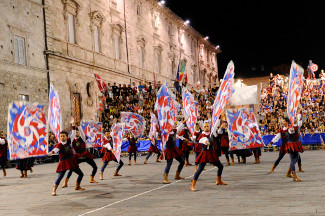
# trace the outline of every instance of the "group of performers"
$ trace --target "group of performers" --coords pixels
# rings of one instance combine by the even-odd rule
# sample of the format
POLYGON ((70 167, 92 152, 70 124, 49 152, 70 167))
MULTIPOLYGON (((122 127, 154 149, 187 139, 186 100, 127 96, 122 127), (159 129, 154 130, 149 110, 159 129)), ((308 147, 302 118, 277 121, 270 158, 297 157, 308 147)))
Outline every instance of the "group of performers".
MULTIPOLYGON (((194 174, 190 188, 191 191, 196 191, 196 183, 200 175, 204 170, 208 162, 217 168, 216 185, 228 185, 221 180, 223 170, 223 166, 219 158, 224 153, 226 160, 226 165, 235 165, 234 155, 237 155, 239 163, 246 163, 246 157, 254 155, 255 159, 255 163, 260 163, 261 148, 229 151, 228 127, 226 121, 222 121, 220 117, 214 130, 210 131, 210 122, 204 122, 202 129, 197 123, 193 137, 186 125, 186 119, 175 125, 169 136, 162 154, 157 146, 157 141, 161 139, 161 134, 157 131, 155 138, 151 144, 144 162, 145 165, 152 154, 156 154, 156 162, 162 162, 158 159, 166 159, 166 166, 164 170, 163 179, 163 184, 169 184, 169 172, 174 160, 178 161, 178 165, 174 180, 180 180, 185 179, 180 175, 184 166, 189 166, 193 165, 189 161, 189 156, 191 149, 195 154, 194 174), (176 139, 179 139, 179 147, 176 146, 176 139)), ((86 190, 80 185, 84 175, 78 165, 84 161, 92 167, 92 171, 90 175, 90 183, 99 183, 94 179, 97 172, 97 166, 94 160, 94 156, 86 149, 86 137, 80 126, 76 128, 73 117, 71 120, 72 130, 70 134, 66 131, 60 131, 60 141, 48 155, 58 154, 60 159, 56 170, 58 174, 51 194, 55 197, 58 186, 68 170, 68 172, 63 184, 62 188, 68 187, 69 179, 74 171, 78 175, 75 187, 75 190, 79 191, 86 190)), ((304 172, 302 169, 300 153, 304 151, 299 138, 300 128, 302 124, 300 113, 294 126, 289 126, 289 121, 285 118, 282 123, 282 128, 274 138, 269 145, 277 142, 282 138, 282 145, 279 152, 279 156, 269 173, 273 173, 279 163, 286 153, 290 154, 291 162, 286 176, 293 178, 294 181, 302 181, 298 177, 295 170, 295 165, 298 161, 299 172, 304 172)), ((103 173, 111 160, 119 164, 115 171, 113 176, 122 176, 118 173, 124 164, 122 160, 118 161, 112 151, 113 147, 113 139, 107 130, 104 134, 101 152, 103 154, 102 161, 102 166, 100 170, 100 180, 104 180, 103 173)), ((137 149, 137 139, 130 131, 124 136, 123 141, 128 141, 129 145, 128 151, 129 161, 128 165, 131 165, 132 154, 136 165, 137 149)), ((21 171, 21 178, 27 177, 27 170, 32 171, 32 167, 34 162, 33 158, 18 159, 16 168, 21 171)), ((5 166, 7 155, 7 145, 4 135, 0 135, 0 164, 3 171, 3 175, 6 176, 5 166)))

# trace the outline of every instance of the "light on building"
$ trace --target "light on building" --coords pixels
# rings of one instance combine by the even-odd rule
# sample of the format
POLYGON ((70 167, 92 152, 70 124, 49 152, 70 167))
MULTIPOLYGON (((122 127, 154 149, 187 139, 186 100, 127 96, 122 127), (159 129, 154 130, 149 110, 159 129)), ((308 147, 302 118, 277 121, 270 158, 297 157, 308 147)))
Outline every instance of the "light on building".
POLYGON ((186 20, 184 23, 185 25, 189 25, 190 21, 191 20, 186 20))
POLYGON ((160 6, 166 5, 164 4, 167 3, 163 0, 158 3, 160 6))
POLYGON ((219 49, 221 47, 218 45, 217 44, 216 49, 219 49))
POLYGON ((203 39, 208 40, 209 38, 209 36, 207 36, 203 39))

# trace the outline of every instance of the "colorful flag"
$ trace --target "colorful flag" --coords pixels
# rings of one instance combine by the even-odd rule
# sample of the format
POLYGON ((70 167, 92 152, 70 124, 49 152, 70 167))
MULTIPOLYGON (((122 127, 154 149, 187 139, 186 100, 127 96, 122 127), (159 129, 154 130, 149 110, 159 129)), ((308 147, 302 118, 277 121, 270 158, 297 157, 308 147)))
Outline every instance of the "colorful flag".
POLYGON ((242 149, 253 148, 264 147, 262 136, 260 134, 259 128, 254 114, 253 109, 243 108, 238 109, 227 109, 228 130, 229 142, 230 150, 242 149))
POLYGON ((298 105, 299 105, 301 94, 303 87, 304 79, 303 74, 304 76, 304 69, 293 61, 291 67, 290 72, 289 83, 289 87, 287 101, 287 114, 291 124, 294 125, 294 122, 298 105))
POLYGON ((155 108, 157 112, 157 117, 161 133, 162 143, 162 148, 165 145, 169 135, 173 128, 177 118, 178 112, 180 108, 180 106, 177 102, 174 95, 168 91, 167 86, 166 82, 164 85, 163 84, 157 94, 157 100, 155 106, 155 108))
POLYGON ((196 136, 194 135, 195 129, 195 125, 197 121, 198 113, 198 104, 195 100, 193 95, 185 88, 183 88, 182 91, 183 106, 184 112, 184 118, 187 119, 186 123, 189 130, 192 136, 196 136))
POLYGON ((120 160, 121 149, 122 143, 122 134, 124 129, 124 125, 120 123, 119 123, 112 125, 112 129, 111 136, 113 140, 113 147, 112 151, 116 158, 119 163, 120 160))
POLYGON ((59 143, 60 140, 61 124, 61 110, 60 105, 59 96, 57 92, 54 88, 51 82, 50 88, 49 99, 48 118, 49 128, 51 129, 55 136, 59 143))
POLYGON ((81 124, 82 129, 86 137, 87 137, 86 142, 86 146, 87 148, 94 147, 94 148, 101 147, 102 145, 102 123, 100 122, 86 121, 82 121, 81 124))
POLYGON ((102 77, 97 76, 99 75, 95 73, 94 75, 98 85, 98 87, 100 91, 100 92, 104 94, 107 90, 107 86, 105 82, 100 78, 102 77))
POLYGON ((150 113, 151 115, 151 125, 149 135, 149 139, 153 142, 151 143, 155 143, 156 135, 156 133, 158 129, 158 121, 156 116, 152 113, 150 113))
POLYGON ((179 77, 178 81, 180 82, 184 79, 183 78, 186 68, 186 59, 183 59, 181 62, 181 64, 179 70, 179 77))
POLYGON ((39 105, 35 103, 28 103, 20 101, 11 103, 9 106, 8 119, 8 143, 10 156, 10 160, 20 159, 39 156, 44 156, 48 154, 48 142, 46 121, 45 112, 45 108, 43 105, 39 105))
POLYGON ((139 137, 143 132, 144 131, 146 126, 146 122, 143 116, 139 115, 135 113, 127 112, 122 112, 120 113, 121 119, 120 117, 120 122, 125 124, 124 127, 124 132, 123 136, 126 132, 131 132, 135 137, 139 137))
POLYGON ((228 65, 219 89, 216 96, 213 106, 212 118, 211 125, 211 132, 216 130, 216 123, 224 108, 226 106, 234 92, 233 86, 235 73, 234 72, 234 65, 233 61, 230 61, 228 65))

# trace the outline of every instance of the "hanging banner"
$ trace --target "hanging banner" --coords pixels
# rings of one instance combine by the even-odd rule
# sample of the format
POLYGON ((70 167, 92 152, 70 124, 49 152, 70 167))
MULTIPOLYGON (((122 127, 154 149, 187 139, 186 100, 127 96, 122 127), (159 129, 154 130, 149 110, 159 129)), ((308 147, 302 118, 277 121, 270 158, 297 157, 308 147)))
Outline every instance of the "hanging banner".
POLYGON ((81 124, 82 129, 86 137, 87 137, 86 142, 86 147, 88 148, 95 147, 93 148, 101 147, 102 145, 102 123, 100 122, 86 121, 82 121, 81 124))
POLYGON ((9 106, 8 119, 8 128, 7 126, 8 134, 8 143, 10 156, 10 160, 20 159, 32 157, 43 156, 48 155, 48 142, 46 121, 45 112, 45 108, 43 105, 39 105, 35 103, 30 103, 19 101, 11 103, 9 106))
POLYGON ((227 117, 228 125, 228 130, 229 142, 230 150, 253 148, 264 147, 263 139, 260 133, 258 125, 254 114, 253 109, 243 108, 238 109, 227 109, 226 113, 227 117))

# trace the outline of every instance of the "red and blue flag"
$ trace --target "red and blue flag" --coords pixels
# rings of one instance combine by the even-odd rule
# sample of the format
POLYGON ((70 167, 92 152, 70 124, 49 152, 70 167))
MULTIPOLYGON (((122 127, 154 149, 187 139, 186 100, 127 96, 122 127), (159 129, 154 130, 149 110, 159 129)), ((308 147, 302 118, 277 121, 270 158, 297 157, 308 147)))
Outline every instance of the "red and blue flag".
POLYGON ((234 65, 233 61, 230 61, 228 65, 219 89, 216 96, 213 106, 212 118, 211 123, 211 132, 216 130, 216 123, 224 108, 228 103, 229 102, 231 97, 234 92, 233 84, 234 82, 234 74, 235 76, 234 69, 234 65))
POLYGON ((20 101, 16 101, 9 105, 8 120, 8 143, 10 156, 10 160, 20 159, 39 156, 44 156, 48 154, 47 128, 46 121, 45 112, 45 108, 43 105, 39 105, 35 103, 28 103, 20 101))
POLYGON ((167 84, 165 83, 166 84, 162 85, 157 94, 157 100, 155 106, 155 108, 157 112, 157 117, 160 129, 161 135, 162 143, 163 147, 165 145, 169 135, 173 128, 177 118, 178 113, 180 109, 180 105, 178 104, 174 95, 168 91, 167 84))
POLYGON ((185 88, 183 88, 182 91, 183 106, 184 112, 184 118, 187 119, 186 123, 189 130, 192 136, 196 136, 194 135, 195 129, 195 125, 197 121, 198 113, 198 104, 195 100, 193 95, 185 88))
POLYGON ((113 147, 112 151, 118 162, 120 161, 121 150, 122 144, 122 136, 124 128, 124 124, 118 123, 112 126, 111 136, 113 140, 113 147))
POLYGON ((304 73, 304 69, 293 61, 291 67, 290 72, 289 83, 289 87, 287 101, 287 114, 291 124, 294 125, 294 122, 298 106, 300 102, 301 93, 303 88, 304 80, 304 76, 303 78, 304 73))
POLYGON ((238 109, 227 109, 226 113, 228 121, 228 130, 229 142, 230 150, 253 148, 264 147, 264 143, 261 135, 259 129, 253 110, 254 109, 243 108, 238 109))
POLYGON ((102 123, 100 122, 86 121, 82 121, 81 124, 82 129, 86 137, 87 137, 86 142, 86 146, 87 148, 94 147, 94 148, 101 147, 102 145, 102 123))
POLYGON ((48 118, 49 128, 51 129, 55 136, 59 143, 60 140, 61 124, 61 110, 58 92, 56 91, 51 82, 50 88, 49 99, 48 118))
POLYGON ((143 116, 139 115, 135 113, 129 112, 121 112, 120 117, 121 115, 120 122, 123 123, 124 123, 124 129, 123 136, 126 132, 130 132, 136 137, 137 137, 141 136, 146 126, 146 122, 143 116))
POLYGON ((153 142, 151 143, 155 143, 156 136, 156 132, 157 132, 159 126, 158 125, 158 121, 156 116, 154 115, 156 114, 150 113, 151 115, 151 125, 149 135, 149 139, 153 142))

